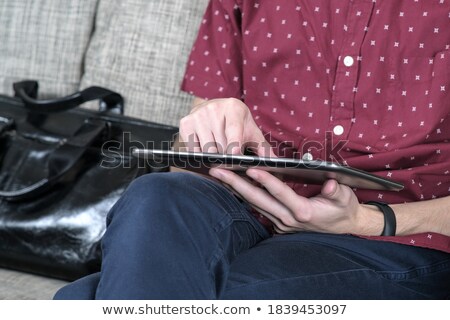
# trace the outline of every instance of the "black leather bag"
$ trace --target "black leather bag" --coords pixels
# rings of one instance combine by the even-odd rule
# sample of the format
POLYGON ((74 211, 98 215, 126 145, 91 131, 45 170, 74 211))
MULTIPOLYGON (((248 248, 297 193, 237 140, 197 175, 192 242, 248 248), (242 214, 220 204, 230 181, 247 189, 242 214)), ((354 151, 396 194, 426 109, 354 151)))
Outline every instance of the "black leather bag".
POLYGON ((106 214, 132 180, 143 174, 168 169, 131 157, 132 147, 168 148, 177 128, 123 116, 123 99, 119 94, 100 87, 92 87, 64 98, 53 100, 36 100, 38 84, 34 81, 25 81, 14 85, 16 97, 0 96, 0 266, 62 279, 73 280, 98 270, 101 262, 101 249, 98 243, 104 232, 106 214), (76 108, 85 101, 100 100, 100 111, 76 108))

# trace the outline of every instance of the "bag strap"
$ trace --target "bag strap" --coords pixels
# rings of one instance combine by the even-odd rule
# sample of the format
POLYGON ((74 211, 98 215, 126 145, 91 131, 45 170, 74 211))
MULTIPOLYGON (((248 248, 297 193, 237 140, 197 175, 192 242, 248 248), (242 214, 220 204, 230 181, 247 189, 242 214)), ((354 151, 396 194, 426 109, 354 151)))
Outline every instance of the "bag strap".
POLYGON ((77 131, 74 135, 62 143, 50 156, 48 160, 48 176, 40 181, 19 190, 10 191, 0 190, 0 198, 5 198, 11 201, 20 201, 36 197, 46 191, 57 183, 63 182, 68 178, 74 177, 81 168, 83 157, 89 147, 103 132, 106 127, 106 123, 102 121, 90 119, 85 121, 84 123, 77 131))
POLYGON ((56 99, 42 100, 37 100, 38 82, 33 80, 27 80, 19 82, 13 84, 15 95, 23 101, 25 108, 31 111, 45 113, 50 113, 66 111, 77 107, 81 104, 90 101, 99 99, 100 103, 99 110, 102 112, 111 112, 121 114, 124 112, 124 99, 120 94, 105 88, 96 86, 92 86, 68 96, 56 99))

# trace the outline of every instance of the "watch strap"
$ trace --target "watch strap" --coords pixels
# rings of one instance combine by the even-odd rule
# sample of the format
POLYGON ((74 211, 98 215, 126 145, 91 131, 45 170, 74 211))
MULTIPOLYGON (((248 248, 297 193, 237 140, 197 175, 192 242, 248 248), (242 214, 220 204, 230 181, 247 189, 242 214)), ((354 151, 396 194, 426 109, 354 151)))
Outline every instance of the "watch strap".
POLYGON ((376 206, 383 214, 384 216, 384 227, 381 236, 395 236, 396 232, 396 218, 394 212, 391 207, 387 204, 383 202, 373 201, 369 201, 364 204, 376 206))

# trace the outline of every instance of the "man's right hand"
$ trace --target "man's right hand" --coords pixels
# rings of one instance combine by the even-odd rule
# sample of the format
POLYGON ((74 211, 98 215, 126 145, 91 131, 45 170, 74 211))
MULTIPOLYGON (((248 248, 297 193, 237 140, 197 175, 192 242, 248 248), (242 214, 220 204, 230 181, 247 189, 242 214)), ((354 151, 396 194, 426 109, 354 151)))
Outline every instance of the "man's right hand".
POLYGON ((180 120, 180 134, 179 138, 186 151, 197 152, 236 154, 242 154, 245 149, 251 150, 254 154, 264 157, 275 157, 270 145, 266 140, 263 134, 256 124, 249 109, 242 101, 232 98, 227 99, 216 99, 207 101, 196 99, 196 103, 189 114, 180 120))

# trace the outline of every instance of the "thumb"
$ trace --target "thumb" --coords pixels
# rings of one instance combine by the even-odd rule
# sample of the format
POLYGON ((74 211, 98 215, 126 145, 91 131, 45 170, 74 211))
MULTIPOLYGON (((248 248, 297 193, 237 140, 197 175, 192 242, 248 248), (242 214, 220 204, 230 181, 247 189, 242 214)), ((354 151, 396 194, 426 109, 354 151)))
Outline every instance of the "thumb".
POLYGON ((261 157, 276 157, 275 153, 274 153, 270 144, 265 138, 263 134, 259 128, 258 128, 255 123, 254 129, 250 132, 249 138, 247 140, 246 147, 250 149, 255 154, 261 157))
POLYGON ((344 191, 341 185, 335 180, 332 179, 325 182, 322 188, 321 193, 322 196, 330 200, 337 201, 342 199, 343 195, 343 191, 344 191))

